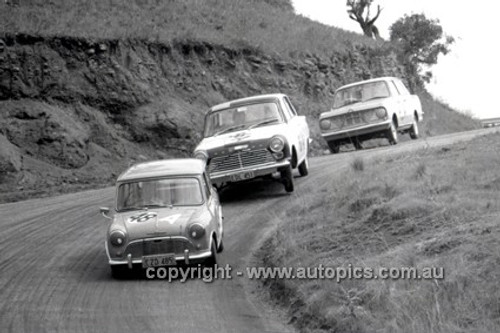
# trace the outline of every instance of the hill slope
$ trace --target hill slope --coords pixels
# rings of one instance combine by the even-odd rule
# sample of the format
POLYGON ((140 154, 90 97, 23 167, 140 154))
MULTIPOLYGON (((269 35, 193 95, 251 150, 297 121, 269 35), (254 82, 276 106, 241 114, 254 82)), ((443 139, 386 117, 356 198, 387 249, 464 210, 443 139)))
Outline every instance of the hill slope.
MULTIPOLYGON (((315 140, 312 147, 316 154, 327 147, 318 135, 317 115, 329 108, 333 91, 342 84, 365 78, 387 75, 399 76, 415 87, 416 77, 406 77, 390 44, 373 42, 358 35, 322 25, 294 14, 285 1, 238 1, 220 0, 175 2, 112 0, 108 2, 51 1, 48 5, 41 1, 21 1, 19 6, 0 5, 0 175, 2 195, 0 200, 10 200, 43 192, 71 190, 75 188, 108 184, 129 164, 141 160, 189 155, 200 136, 204 112, 212 105, 229 99, 263 93, 283 92, 289 95, 301 113, 306 115, 315 140)), ((478 127, 475 122, 437 103, 424 91, 418 91, 423 100, 426 121, 423 132, 429 135, 478 127)))

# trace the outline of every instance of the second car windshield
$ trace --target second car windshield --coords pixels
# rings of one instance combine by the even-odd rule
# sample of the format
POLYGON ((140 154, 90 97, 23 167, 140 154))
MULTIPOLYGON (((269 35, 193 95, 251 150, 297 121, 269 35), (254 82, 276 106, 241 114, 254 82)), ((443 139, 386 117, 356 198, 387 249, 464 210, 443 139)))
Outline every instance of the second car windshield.
POLYGON ((343 89, 339 90, 335 93, 334 99, 333 108, 339 108, 347 105, 365 101, 372 99, 389 97, 390 93, 385 81, 377 81, 379 82, 374 82, 357 85, 343 89))
POLYGON ((172 206, 199 205, 203 203, 202 192, 201 193, 200 183, 197 178, 168 178, 164 179, 157 179, 145 181, 134 181, 121 184, 118 188, 117 199, 117 211, 125 210, 140 209, 151 207, 167 207, 172 206))
POLYGON ((245 129, 280 122, 282 118, 277 106, 273 101, 268 103, 262 103, 246 105, 214 112, 207 117, 205 127, 205 137, 208 137, 245 129))

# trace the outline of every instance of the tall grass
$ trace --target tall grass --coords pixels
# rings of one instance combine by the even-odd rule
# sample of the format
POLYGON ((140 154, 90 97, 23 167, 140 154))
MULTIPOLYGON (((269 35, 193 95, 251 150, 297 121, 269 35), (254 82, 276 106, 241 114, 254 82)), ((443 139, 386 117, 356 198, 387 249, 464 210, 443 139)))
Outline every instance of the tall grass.
POLYGON ((356 34, 317 23, 301 16, 296 15, 290 10, 284 10, 261 0, 168 0, 164 1, 152 0, 19 0, 20 6, 9 6, 2 1, 0 5, 0 32, 21 33, 40 35, 64 35, 99 39, 104 38, 120 39, 135 38, 164 42, 176 40, 196 39, 226 45, 234 45, 261 48, 267 52, 276 52, 286 57, 297 52, 330 53, 334 51, 342 50, 353 43, 373 43, 372 41, 356 34))
POLYGON ((444 280, 345 280, 340 283, 330 280, 294 280, 285 282, 302 303, 302 318, 312 331, 315 321, 320 320, 322 328, 329 331, 356 332, 500 332, 500 292, 497 287, 500 257, 500 226, 500 173, 497 167, 500 162, 500 134, 495 134, 476 139, 469 143, 461 143, 446 148, 424 149, 418 152, 375 161, 363 161, 370 167, 361 172, 352 164, 341 172, 342 176, 316 185, 314 191, 305 191, 298 202, 282 218, 283 222, 273 240, 274 248, 267 249, 267 260, 279 266, 304 267, 316 267, 320 264, 330 267, 353 265, 359 267, 443 267, 445 274, 444 280), (307 320, 313 315, 322 319, 307 320))

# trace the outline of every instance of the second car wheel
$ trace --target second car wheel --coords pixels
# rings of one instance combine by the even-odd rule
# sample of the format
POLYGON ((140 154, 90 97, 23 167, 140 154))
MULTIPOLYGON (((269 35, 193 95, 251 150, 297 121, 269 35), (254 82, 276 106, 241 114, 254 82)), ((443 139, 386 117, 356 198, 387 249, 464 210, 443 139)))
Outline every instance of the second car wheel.
POLYGON ((286 192, 293 192, 294 190, 294 186, 292 170, 291 166, 289 165, 281 170, 281 179, 284 185, 286 192))
POLYGON ((418 120, 415 115, 414 120, 412 126, 410 129, 409 134, 411 139, 416 139, 419 137, 418 120))
POLYGON ((300 175, 303 176, 307 176, 308 174, 308 158, 306 154, 304 161, 300 164, 299 163, 298 170, 300 175))
POLYGON ((394 145, 398 143, 398 137, 396 121, 393 119, 390 127, 387 131, 387 133, 386 135, 388 140, 391 145, 394 145))

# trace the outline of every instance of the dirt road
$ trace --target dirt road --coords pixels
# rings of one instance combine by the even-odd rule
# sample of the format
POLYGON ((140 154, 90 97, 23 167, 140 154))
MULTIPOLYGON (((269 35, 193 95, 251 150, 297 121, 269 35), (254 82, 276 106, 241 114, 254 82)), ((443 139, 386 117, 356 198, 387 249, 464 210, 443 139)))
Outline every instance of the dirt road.
MULTIPOLYGON (((98 206, 112 206, 113 189, 109 189, 90 191, 61 196, 0 205, 0 332, 254 332, 289 332, 291 328, 283 324, 274 311, 249 293, 254 282, 241 277, 208 283, 195 279, 186 282, 142 279, 116 280, 111 279, 104 248, 104 236, 108 221, 98 214, 98 206)), ((257 182, 227 189, 221 193, 225 218, 225 250, 220 257, 221 265, 228 264, 235 270, 244 270, 251 252, 278 221, 276 213, 294 204, 301 204, 303 195, 314 190, 315 186, 325 178, 334 176, 354 158, 360 156, 364 158, 420 149, 424 147, 448 144, 496 130, 495 129, 461 133, 404 143, 395 146, 315 158, 310 161, 310 176, 296 179, 296 191, 290 195, 285 193, 280 184, 257 182)))

